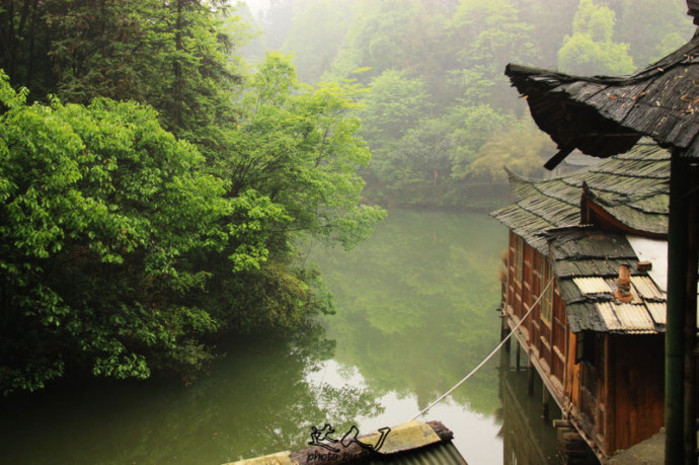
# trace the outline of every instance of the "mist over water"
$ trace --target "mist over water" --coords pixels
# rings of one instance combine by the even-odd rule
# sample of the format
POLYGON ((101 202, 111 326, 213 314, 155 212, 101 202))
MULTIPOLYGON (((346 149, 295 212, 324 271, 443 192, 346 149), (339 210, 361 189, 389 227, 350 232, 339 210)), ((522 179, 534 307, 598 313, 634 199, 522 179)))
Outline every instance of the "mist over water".
MULTIPOLYGON (((312 426, 333 425, 337 431, 345 431, 355 424, 361 432, 404 423, 462 378, 499 343, 499 285, 497 273, 507 230, 487 215, 403 210, 391 210, 373 237, 350 252, 315 247, 309 260, 318 262, 331 290, 336 294, 337 314, 323 317, 319 324, 293 337, 272 334, 233 340, 218 346, 227 355, 213 363, 208 374, 187 387, 177 383, 162 381, 114 383, 98 381, 81 386, 55 386, 31 396, 18 397, 11 403, 0 403, 0 449, 7 464, 219 464, 245 458, 307 447, 312 426)), ((470 464, 498 464, 503 460, 502 405, 499 394, 498 356, 475 376, 421 419, 438 419, 455 432, 455 443, 470 464)))

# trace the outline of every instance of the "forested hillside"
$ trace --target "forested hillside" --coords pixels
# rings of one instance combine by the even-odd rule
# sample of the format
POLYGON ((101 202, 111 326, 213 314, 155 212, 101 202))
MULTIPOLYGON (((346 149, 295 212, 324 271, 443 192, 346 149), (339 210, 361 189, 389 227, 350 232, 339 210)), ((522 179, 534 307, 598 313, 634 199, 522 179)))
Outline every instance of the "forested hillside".
POLYGON ((366 138, 374 157, 369 168, 361 172, 369 184, 368 197, 384 204, 434 205, 460 207, 488 205, 493 183, 505 182, 504 165, 523 175, 540 175, 541 157, 549 157, 554 147, 531 123, 526 109, 502 74, 507 62, 546 67, 577 74, 627 74, 648 64, 689 40, 694 30, 686 15, 686 2, 679 0, 379 0, 248 0, 252 7, 268 6, 257 14, 257 25, 264 33, 247 52, 255 59, 263 48, 278 48, 291 55, 303 82, 351 79, 365 90, 358 113, 363 125, 360 133, 366 138))
POLYGON ((248 27, 226 0, 202 2, 193 0, 124 2, 107 0, 41 1, 3 0, 0 4, 0 154, 0 392, 40 389, 50 380, 72 374, 146 378, 154 371, 176 374, 186 380, 212 355, 209 345, 211 335, 297 327, 315 312, 332 310, 315 271, 298 260, 298 242, 307 236, 351 246, 368 235, 384 211, 359 204, 363 181, 355 171, 369 162, 369 150, 358 133, 355 87, 336 84, 311 86, 298 84, 292 63, 272 53, 249 74, 236 51, 244 42, 248 27))

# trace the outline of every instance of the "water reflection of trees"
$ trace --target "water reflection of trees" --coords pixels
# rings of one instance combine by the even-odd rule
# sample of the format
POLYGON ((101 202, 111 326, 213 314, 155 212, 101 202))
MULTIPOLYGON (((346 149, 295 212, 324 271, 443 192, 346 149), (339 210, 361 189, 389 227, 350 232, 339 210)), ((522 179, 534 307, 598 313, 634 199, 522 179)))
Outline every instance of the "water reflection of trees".
MULTIPOLYGON (((499 253, 505 243, 505 230, 484 215, 394 210, 370 240, 348 254, 341 252, 316 253, 316 258, 337 301, 338 314, 328 318, 329 334, 338 340, 337 360, 348 366, 357 366, 368 385, 379 396, 391 390, 403 395, 415 394, 421 408, 455 383, 486 356, 498 342, 499 320, 494 310, 499 301, 499 282, 497 276, 499 253)), ((498 405, 496 364, 490 364, 451 396, 479 413, 493 414, 498 405)))
POLYGON ((380 408, 369 394, 359 387, 312 386, 304 379, 308 370, 334 355, 334 342, 326 338, 321 328, 310 328, 292 340, 278 336, 241 339, 220 345, 230 354, 212 364, 210 375, 187 387, 163 380, 144 383, 117 383, 96 382, 86 386, 66 386, 0 403, 0 448, 7 463, 53 464, 58 463, 85 464, 218 464, 304 446, 310 437, 310 427, 328 422, 340 429, 349 426, 355 417, 376 414, 380 408))

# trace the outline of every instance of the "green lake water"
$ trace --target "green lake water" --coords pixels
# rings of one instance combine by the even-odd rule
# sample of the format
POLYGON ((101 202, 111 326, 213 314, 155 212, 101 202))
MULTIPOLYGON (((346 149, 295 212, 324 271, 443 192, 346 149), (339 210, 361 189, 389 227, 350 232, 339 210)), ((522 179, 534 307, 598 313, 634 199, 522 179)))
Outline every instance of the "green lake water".
MULTIPOLYGON (((277 336, 237 339, 219 347, 227 355, 214 361, 208 373, 189 386, 163 381, 112 383, 98 380, 82 386, 55 386, 45 391, 0 401, 0 464, 125 464, 212 465, 307 446, 312 426, 333 425, 340 436, 353 424, 362 432, 406 422, 475 367, 500 341, 498 258, 506 245, 507 230, 486 215, 424 211, 392 210, 370 239, 350 252, 313 246, 307 260, 317 262, 337 303, 337 314, 322 318, 318 326, 292 338, 277 336)), ((455 433, 455 443, 470 465, 516 463, 514 452, 502 448, 510 427, 505 419, 523 417, 504 413, 498 355, 465 384, 422 418, 440 420, 455 433)), ((548 458, 550 431, 532 435, 548 458)), ((530 423, 537 429, 545 423, 535 417, 530 423)))

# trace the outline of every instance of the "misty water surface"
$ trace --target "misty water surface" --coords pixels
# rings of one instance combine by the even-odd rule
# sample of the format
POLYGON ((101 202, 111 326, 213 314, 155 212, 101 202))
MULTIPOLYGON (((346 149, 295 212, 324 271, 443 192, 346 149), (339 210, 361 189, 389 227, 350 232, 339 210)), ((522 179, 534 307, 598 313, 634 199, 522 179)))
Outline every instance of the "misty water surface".
MULTIPOLYGON (((362 432, 405 422, 471 370, 498 342, 500 321, 495 310, 499 301, 498 267, 506 239, 506 229, 485 215, 393 210, 369 241, 350 252, 314 247, 309 260, 318 262, 331 290, 336 294, 337 314, 323 318, 320 325, 292 338, 270 335, 234 340, 219 347, 229 355, 213 362, 209 374, 187 387, 177 383, 160 381, 116 383, 94 382, 80 387, 65 386, 0 403, 0 447, 4 464, 217 464, 307 446, 311 426, 331 423, 340 432, 355 423, 362 432)), ((439 419, 455 432, 455 442, 470 464, 502 464, 501 403, 498 393, 498 356, 466 384, 422 419, 439 419)))

